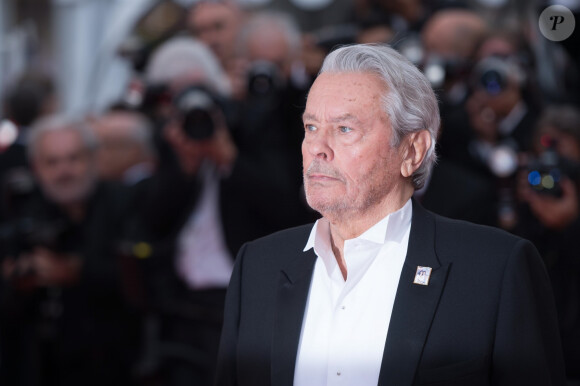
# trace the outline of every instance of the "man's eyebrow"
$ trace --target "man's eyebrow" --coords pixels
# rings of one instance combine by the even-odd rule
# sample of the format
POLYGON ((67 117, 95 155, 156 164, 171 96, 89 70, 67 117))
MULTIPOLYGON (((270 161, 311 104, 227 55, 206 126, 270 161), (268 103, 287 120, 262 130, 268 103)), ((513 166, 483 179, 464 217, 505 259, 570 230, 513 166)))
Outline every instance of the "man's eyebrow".
MULTIPOLYGON (((354 115, 349 113, 345 113, 336 117, 332 117, 329 122, 336 123, 347 121, 351 121, 357 123, 361 121, 354 115)), ((303 120, 307 120, 316 121, 318 120, 316 116, 313 114, 305 112, 303 115, 303 120)))
POLYGON ((338 123, 346 121, 349 121, 357 123, 361 121, 355 116, 349 113, 346 113, 332 118, 329 120, 333 123, 338 123))
POLYGON ((315 115, 307 112, 305 112, 302 117, 303 121, 307 120, 312 121, 316 121, 317 119, 315 115))

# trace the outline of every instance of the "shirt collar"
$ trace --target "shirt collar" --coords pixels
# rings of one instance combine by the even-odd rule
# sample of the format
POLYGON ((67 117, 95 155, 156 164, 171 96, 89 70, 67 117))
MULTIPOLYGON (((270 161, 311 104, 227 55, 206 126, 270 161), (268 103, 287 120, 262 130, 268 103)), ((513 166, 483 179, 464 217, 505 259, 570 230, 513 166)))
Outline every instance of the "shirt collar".
MULTIPOLYGON (((410 198, 403 207, 385 217, 362 234, 355 239, 364 240, 379 244, 384 244, 388 241, 401 242, 407 228, 410 225, 412 216, 412 201, 410 198)), ((324 218, 317 220, 312 229, 308 240, 303 251, 313 248, 318 255, 325 255, 332 252, 330 237, 330 223, 324 218)))

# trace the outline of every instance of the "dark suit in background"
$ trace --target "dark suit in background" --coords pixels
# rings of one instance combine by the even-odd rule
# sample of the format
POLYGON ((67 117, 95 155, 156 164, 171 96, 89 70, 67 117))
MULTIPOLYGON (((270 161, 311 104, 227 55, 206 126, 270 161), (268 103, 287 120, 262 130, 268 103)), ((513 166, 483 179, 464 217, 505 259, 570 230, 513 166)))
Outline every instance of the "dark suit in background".
POLYGON ((120 267, 118 263, 118 242, 123 231, 123 220, 127 215, 127 194, 117 185, 99 184, 87 202, 87 216, 82 222, 72 222, 61 209, 49 201, 39 192, 29 197, 25 209, 13 223, 14 227, 28 225, 29 234, 23 232, 3 241, 12 245, 1 244, 3 252, 31 253, 26 248, 42 246, 63 254, 76 254, 82 259, 82 268, 78 282, 69 286, 49 286, 22 291, 10 280, 3 280, 0 284, 0 294, 2 345, 2 361, 0 382, 7 385, 52 385, 51 381, 58 379, 58 385, 130 385, 131 365, 136 356, 134 351, 138 332, 135 316, 124 300, 120 267), (52 236, 40 237, 44 233, 52 236))

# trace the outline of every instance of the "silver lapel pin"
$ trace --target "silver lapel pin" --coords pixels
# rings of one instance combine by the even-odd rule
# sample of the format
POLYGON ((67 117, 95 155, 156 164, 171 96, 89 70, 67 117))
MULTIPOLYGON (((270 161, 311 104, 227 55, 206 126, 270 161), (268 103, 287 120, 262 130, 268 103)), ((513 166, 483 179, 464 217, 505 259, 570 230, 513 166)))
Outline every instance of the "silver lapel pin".
POLYGON ((417 266, 417 269, 414 280, 413 284, 425 285, 425 286, 429 284, 429 281, 432 270, 432 268, 430 267, 417 266))

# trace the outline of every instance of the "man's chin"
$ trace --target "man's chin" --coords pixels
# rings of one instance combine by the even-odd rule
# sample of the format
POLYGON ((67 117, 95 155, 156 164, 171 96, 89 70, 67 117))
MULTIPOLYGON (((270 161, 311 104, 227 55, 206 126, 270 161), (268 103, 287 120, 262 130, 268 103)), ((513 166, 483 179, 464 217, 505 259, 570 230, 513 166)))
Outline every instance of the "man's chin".
POLYGON ((92 189, 92 185, 80 187, 67 189, 50 189, 45 191, 46 196, 52 201, 58 205, 72 205, 81 203, 86 201, 91 193, 92 189))
POLYGON ((77 194, 59 193, 49 195, 49 198, 55 203, 62 206, 78 204, 84 202, 87 198, 85 194, 77 194))
POLYGON ((324 197, 321 197, 317 195, 314 195, 310 197, 307 196, 307 202, 310 207, 324 216, 332 214, 337 214, 344 211, 346 209, 346 205, 344 202, 340 202, 336 200, 329 200, 328 196, 324 197))

